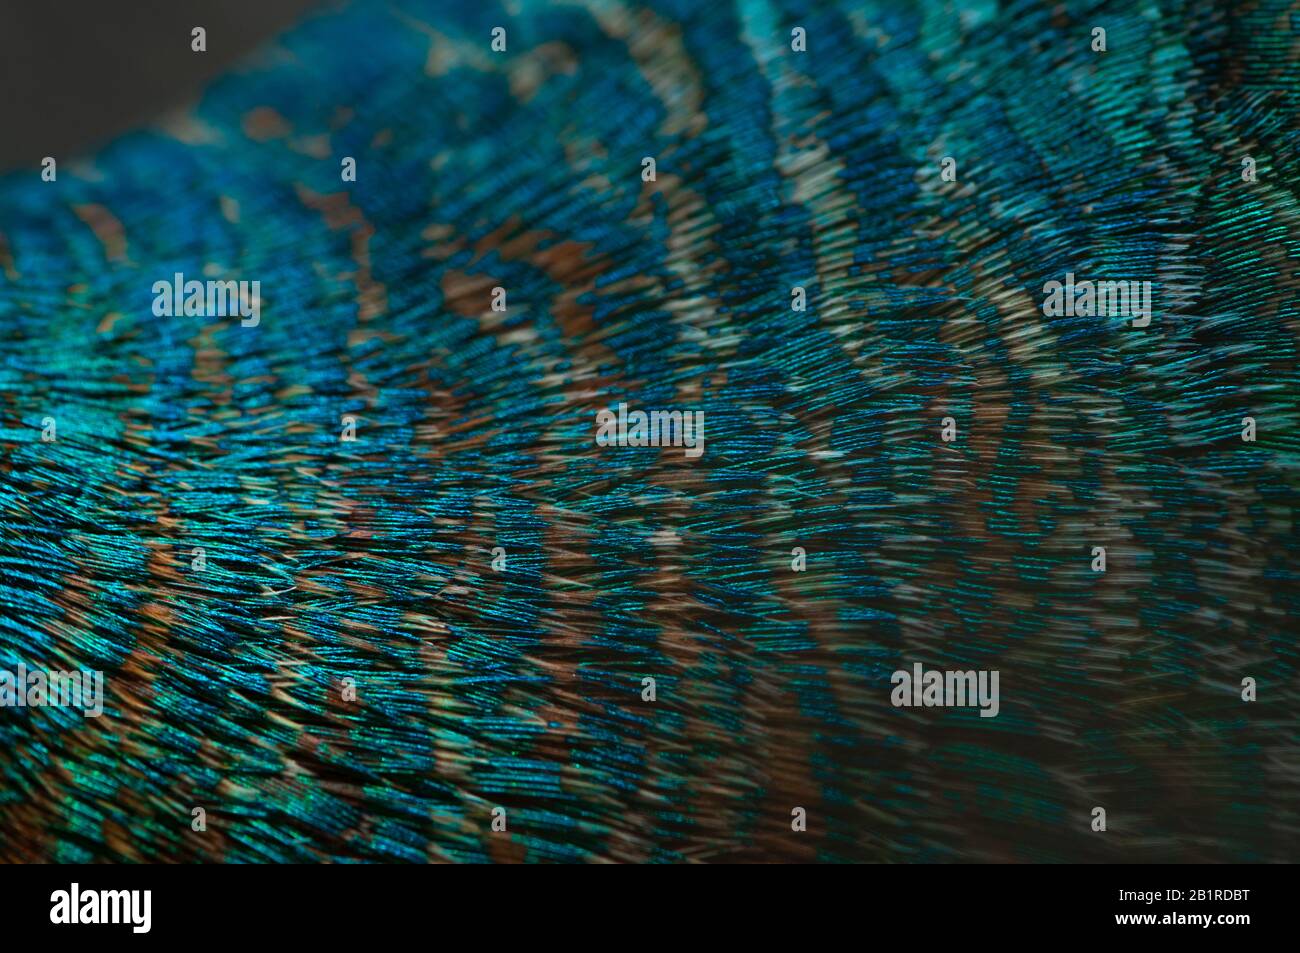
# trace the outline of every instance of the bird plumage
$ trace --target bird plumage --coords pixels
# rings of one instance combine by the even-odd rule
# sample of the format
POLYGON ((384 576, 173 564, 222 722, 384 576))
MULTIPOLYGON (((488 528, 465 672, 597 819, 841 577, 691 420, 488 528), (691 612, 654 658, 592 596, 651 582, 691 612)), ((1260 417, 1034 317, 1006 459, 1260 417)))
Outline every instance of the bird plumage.
POLYGON ((33 171, 0 179, 0 670, 22 663, 105 672, 105 715, 56 708, 0 709, 0 859, 66 861, 1287 860, 1296 846, 1297 171, 1295 3, 1044 4, 607 2, 474 4, 399 1, 317 12, 160 127, 131 133, 46 183, 33 171), (891 673, 913 666, 1000 671, 1000 714, 891 705, 891 673), (1042 313, 1042 286, 1067 274, 1153 282, 1153 322, 1042 313), (595 415, 618 405, 704 412, 706 450, 595 445, 595 415), (261 319, 152 314, 150 286, 179 273, 196 280, 260 280, 261 319), (1242 678, 1258 679, 1259 701, 1242 701, 1242 678))

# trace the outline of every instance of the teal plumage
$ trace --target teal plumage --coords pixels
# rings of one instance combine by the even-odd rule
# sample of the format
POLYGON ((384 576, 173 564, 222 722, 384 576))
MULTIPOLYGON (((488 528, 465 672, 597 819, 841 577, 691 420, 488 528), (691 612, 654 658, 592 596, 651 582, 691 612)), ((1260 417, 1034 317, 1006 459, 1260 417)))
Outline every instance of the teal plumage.
POLYGON ((0 664, 102 669, 104 716, 56 708, 0 709, 0 859, 31 861, 854 861, 1274 861, 1295 859, 1296 793, 1297 150, 1296 4, 995 4, 591 3, 358 3, 312 16, 158 128, 131 133, 47 183, 30 171, 0 180, 0 664), (891 674, 913 665, 1001 672, 1001 713, 893 706, 891 674), (618 405, 704 411, 705 452, 595 444, 596 413, 618 405), (1043 285, 1066 275, 1153 282, 1152 322, 1043 313, 1043 285), (261 321, 152 313, 152 286, 175 275, 261 282, 261 321))

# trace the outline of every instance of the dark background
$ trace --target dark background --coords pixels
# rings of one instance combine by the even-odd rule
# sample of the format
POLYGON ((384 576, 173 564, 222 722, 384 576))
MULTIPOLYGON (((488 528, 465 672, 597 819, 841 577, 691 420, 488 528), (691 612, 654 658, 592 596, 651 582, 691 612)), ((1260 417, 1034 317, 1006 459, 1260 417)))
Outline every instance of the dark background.
POLYGON ((19 0, 0 6, 0 129, 0 171, 37 166, 46 154, 62 161, 93 149, 119 133, 197 98, 205 82, 318 4, 313 0, 19 0), (207 53, 191 51, 191 28, 202 25, 207 31, 207 53))

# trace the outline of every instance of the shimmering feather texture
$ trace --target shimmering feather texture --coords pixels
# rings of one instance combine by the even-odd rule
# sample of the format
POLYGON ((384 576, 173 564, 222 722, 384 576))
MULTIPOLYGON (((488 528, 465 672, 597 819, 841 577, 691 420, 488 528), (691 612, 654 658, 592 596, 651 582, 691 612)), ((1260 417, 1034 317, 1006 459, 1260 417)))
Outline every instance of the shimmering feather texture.
POLYGON ((311 17, 160 130, 132 133, 48 183, 29 171, 0 180, 0 664, 102 669, 107 697, 100 719, 65 708, 0 708, 0 860, 1294 860, 1297 829, 1296 559, 1299 5, 1283 3, 739 3, 361 3, 311 17), (1001 713, 891 705, 891 673, 913 665, 1001 672, 1001 713), (595 445, 595 414, 618 404, 705 412, 706 451, 595 445), (154 317, 151 286, 176 274, 261 281, 260 325, 223 317, 154 317), (1067 275, 1153 282, 1153 322, 1042 313, 1044 283, 1067 275), (356 182, 340 180, 341 157, 356 158, 356 182), (507 29, 507 51, 491 51, 492 27, 507 29))

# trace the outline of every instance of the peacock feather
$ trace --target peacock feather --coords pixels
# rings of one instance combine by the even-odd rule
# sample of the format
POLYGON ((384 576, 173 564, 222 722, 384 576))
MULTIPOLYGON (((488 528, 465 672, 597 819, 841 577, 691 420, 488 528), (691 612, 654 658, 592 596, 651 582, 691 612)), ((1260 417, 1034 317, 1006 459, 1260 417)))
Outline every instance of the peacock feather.
POLYGON ((0 666, 103 672, 103 715, 55 705, 0 708, 0 861, 1282 861, 1296 857, 1300 784, 1297 669, 1300 284, 1300 5, 1295 0, 951 3, 855 0, 359 2, 317 11, 209 87, 199 103, 81 158, 0 178, 0 666), (1000 710, 896 705, 894 673, 915 666, 1000 673, 1000 710), (703 449, 596 443, 598 416, 618 408, 702 413, 703 449), (1067 278, 1151 283, 1151 320, 1048 311, 1044 289, 1067 278), (157 308, 156 282, 259 281, 259 320, 157 308))

